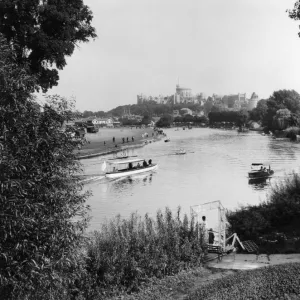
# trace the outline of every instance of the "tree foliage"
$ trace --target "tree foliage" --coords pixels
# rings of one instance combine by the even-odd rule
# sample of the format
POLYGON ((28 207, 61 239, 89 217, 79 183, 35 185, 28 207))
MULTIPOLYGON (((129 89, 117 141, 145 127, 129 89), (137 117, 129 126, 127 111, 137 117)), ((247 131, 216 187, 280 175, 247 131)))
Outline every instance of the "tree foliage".
POLYGON ((19 65, 28 64, 28 72, 37 76, 38 80, 38 84, 44 92, 53 86, 57 85, 59 77, 57 69, 62 70, 66 65, 66 56, 70 56, 79 42, 86 42, 91 38, 96 38, 95 30, 91 25, 93 16, 89 8, 83 4, 83 0, 49 0, 45 1, 35 0, 1 0, 0 5, 0 31, 9 43, 11 48, 16 54, 16 60, 19 65))
POLYGON ((267 104, 267 100, 261 99, 263 100, 258 101, 256 108, 249 112, 249 116, 251 120, 261 122, 263 121, 267 113, 268 108, 267 104))
POLYGON ((12 298, 18 295, 22 298, 34 291, 45 297, 51 287, 66 284, 65 280, 71 280, 66 276, 60 276, 76 266, 78 250, 82 240, 82 234, 87 224, 85 200, 87 195, 81 192, 81 185, 75 175, 80 171, 80 164, 75 159, 75 151, 84 141, 80 139, 73 139, 70 134, 62 131, 61 127, 64 122, 73 118, 73 109, 69 106, 67 101, 57 96, 51 96, 48 103, 43 108, 43 113, 30 92, 36 83, 33 77, 28 76, 28 71, 23 67, 19 67, 4 40, 0 36, 0 80, 1 84, 0 101, 0 239, 0 295, 7 299, 12 298))
POLYGON ((170 115, 169 114, 165 114, 165 116, 164 114, 156 124, 157 127, 170 127, 172 125, 173 121, 173 117, 170 115))
POLYGON ((208 115, 210 125, 216 122, 228 122, 237 123, 239 119, 239 112, 235 111, 215 111, 217 112, 211 111, 208 115))
POLYGON ((267 108, 268 106, 267 112, 264 117, 263 122, 268 128, 273 129, 273 123, 274 117, 279 109, 287 109, 293 114, 299 115, 300 111, 300 96, 296 91, 292 90, 278 90, 280 91, 275 91, 271 97, 267 100, 267 108))
POLYGON ((267 201, 263 202, 258 205, 242 207, 233 212, 229 212, 227 216, 228 220, 231 225, 231 231, 237 233, 242 240, 252 239, 258 241, 258 238, 267 235, 273 234, 273 238, 277 233, 281 233, 286 236, 291 237, 300 237, 300 178, 298 174, 293 174, 293 176, 284 180, 284 181, 273 186, 268 196, 267 201))

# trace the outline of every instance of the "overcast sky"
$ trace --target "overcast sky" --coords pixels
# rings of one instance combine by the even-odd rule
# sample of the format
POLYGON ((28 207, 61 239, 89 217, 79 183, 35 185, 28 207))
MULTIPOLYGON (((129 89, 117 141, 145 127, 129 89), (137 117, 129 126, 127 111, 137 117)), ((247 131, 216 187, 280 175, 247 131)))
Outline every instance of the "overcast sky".
POLYGON ((94 15, 93 24, 97 31, 98 39, 81 45, 67 61, 67 66, 60 73, 59 86, 54 88, 49 92, 68 97, 75 96, 78 110, 107 111, 117 106, 136 103, 136 96, 141 93, 154 96, 174 94, 177 81, 183 86, 191 88, 194 94, 202 92, 208 96, 214 93, 221 94, 247 93, 248 98, 254 91, 262 98, 267 98, 277 89, 294 89, 300 93, 300 39, 298 35, 300 22, 290 19, 286 10, 293 8, 294 0, 141 0, 83 0, 90 7, 94 15))

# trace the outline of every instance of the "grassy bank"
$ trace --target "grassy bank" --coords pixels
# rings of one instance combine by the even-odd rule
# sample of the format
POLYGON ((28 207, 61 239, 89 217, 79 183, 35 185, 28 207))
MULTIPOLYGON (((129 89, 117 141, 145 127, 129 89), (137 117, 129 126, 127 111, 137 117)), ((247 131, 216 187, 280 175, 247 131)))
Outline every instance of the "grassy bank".
POLYGON ((265 268, 248 271, 241 271, 221 279, 216 280, 202 288, 201 288, 190 294, 188 299, 193 300, 230 300, 234 299, 238 300, 247 299, 268 299, 272 300, 277 299, 299 299, 300 293, 300 287, 299 283, 300 273, 300 263, 296 263, 292 264, 288 264, 266 267, 265 268))
POLYGON ((134 127, 130 128, 125 127, 121 128, 100 128, 99 132, 95 133, 90 133, 86 134, 86 138, 88 143, 83 146, 78 152, 78 156, 92 155, 99 153, 107 153, 124 149, 128 147, 133 147, 143 145, 146 141, 153 140, 158 140, 161 136, 157 135, 152 128, 142 128, 144 129, 134 127), (123 144, 123 137, 125 141, 123 144), (126 141, 128 137, 128 142, 126 141), (112 139, 115 138, 115 141, 112 139), (148 136, 144 135, 147 134, 148 136))

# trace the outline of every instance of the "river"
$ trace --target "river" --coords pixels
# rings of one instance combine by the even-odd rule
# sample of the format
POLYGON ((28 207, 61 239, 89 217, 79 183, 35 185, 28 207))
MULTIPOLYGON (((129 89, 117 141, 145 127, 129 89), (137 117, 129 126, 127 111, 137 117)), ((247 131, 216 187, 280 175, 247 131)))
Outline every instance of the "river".
MULTIPOLYGON (((204 128, 196 128, 177 131, 173 128, 164 130, 171 140, 168 144, 162 141, 149 144, 145 147, 134 150, 128 154, 135 154, 143 158, 150 159, 159 165, 158 170, 152 173, 114 180, 109 180, 100 176, 99 179, 85 185, 85 190, 91 190, 93 195, 87 200, 91 208, 91 220, 89 230, 95 230, 100 228, 100 224, 106 220, 118 214, 125 218, 135 211, 142 215, 146 213, 154 217, 158 209, 164 209, 167 205, 174 213, 179 205, 184 213, 189 213, 191 206, 219 200, 226 209, 234 210, 241 205, 256 204, 265 199, 271 186, 283 180, 285 176, 290 176, 293 171, 299 172, 300 154, 300 144, 292 143, 285 139, 274 139, 270 136, 262 136, 259 132, 239 133, 234 130, 224 130, 204 128), (259 162, 268 163, 275 172, 273 178, 261 184, 248 184, 247 173, 252 162, 259 162), (172 155, 178 148, 183 148, 188 152, 184 155, 172 155)), ((82 161, 86 174, 101 174, 101 167, 104 157, 99 157, 82 161)))

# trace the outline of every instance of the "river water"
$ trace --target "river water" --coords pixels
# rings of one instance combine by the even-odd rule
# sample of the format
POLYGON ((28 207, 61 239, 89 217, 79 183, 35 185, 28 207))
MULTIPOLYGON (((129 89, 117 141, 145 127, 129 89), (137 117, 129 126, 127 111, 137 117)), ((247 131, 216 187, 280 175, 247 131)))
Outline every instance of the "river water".
MULTIPOLYGON (((138 175, 126 178, 110 180, 100 176, 95 180, 85 185, 85 189, 92 191, 92 196, 87 200, 91 208, 90 213, 92 217, 89 230, 95 230, 100 228, 101 223, 118 214, 125 218, 135 211, 142 215, 146 213, 154 217, 158 209, 164 209, 167 205, 174 213, 179 205, 184 213, 189 213, 191 206, 213 201, 220 200, 223 206, 227 209, 233 210, 241 205, 256 204, 265 199, 271 186, 283 180, 285 176, 290 176, 293 171, 299 173, 300 159, 300 144, 292 143, 285 139, 274 139, 270 136, 262 136, 259 132, 239 133, 234 130, 224 130, 204 128, 194 128, 190 130, 177 130, 173 128, 164 130, 171 140, 168 144, 163 141, 156 142, 128 153, 136 155, 147 160, 151 158, 154 163, 158 163, 158 170, 150 174, 138 175), (252 162, 259 162, 268 163, 275 172, 273 177, 264 183, 256 184, 249 184, 247 174, 252 162), (188 152, 184 155, 172 155, 178 148, 183 148, 188 152)), ((100 174, 104 156, 87 160, 82 160, 86 174, 100 174)))

